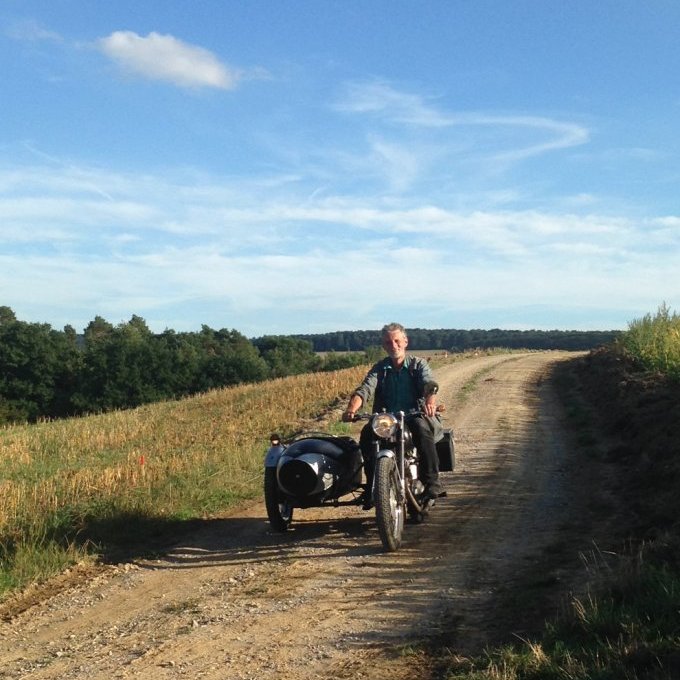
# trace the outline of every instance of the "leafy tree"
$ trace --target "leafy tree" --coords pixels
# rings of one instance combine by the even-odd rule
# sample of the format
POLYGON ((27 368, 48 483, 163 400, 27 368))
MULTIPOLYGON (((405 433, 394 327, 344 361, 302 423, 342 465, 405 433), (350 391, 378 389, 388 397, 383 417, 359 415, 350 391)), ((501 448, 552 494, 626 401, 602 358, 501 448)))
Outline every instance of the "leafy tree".
POLYGON ((271 377, 280 377, 316 371, 321 368, 321 359, 315 354, 311 342, 288 336, 266 336, 253 342, 269 367, 271 377))
POLYGON ((73 397, 73 401, 79 412, 95 412, 103 410, 106 406, 104 397, 107 387, 109 371, 107 349, 114 332, 114 326, 107 322, 101 317, 97 316, 85 329, 83 337, 83 364, 78 387, 73 397))
POLYGON ((156 389, 155 378, 156 362, 152 345, 153 337, 142 317, 133 316, 130 321, 114 327, 99 316, 86 327, 84 336, 85 342, 83 379, 76 401, 81 410, 97 411, 132 407, 153 401, 164 396, 156 389))
POLYGON ((0 421, 28 420, 33 421, 40 417, 52 417, 66 415, 71 412, 70 389, 77 379, 79 368, 77 348, 71 343, 67 335, 53 330, 46 324, 36 324, 17 321, 9 308, 0 308, 0 394, 3 404, 0 410, 0 421))
POLYGON ((113 333, 114 329, 113 325, 108 322, 100 316, 96 316, 93 321, 91 321, 85 329, 84 334, 84 338, 87 343, 90 343, 105 339, 113 333))
POLYGON ((345 353, 338 353, 331 351, 324 356, 319 370, 326 371, 333 371, 351 367, 366 363, 368 363, 367 354, 359 352, 345 353))
POLYGON ((0 325, 8 325, 17 321, 15 314, 11 308, 6 306, 0 306, 0 325))
POLYGON ((199 339, 201 350, 201 365, 199 371, 197 386, 199 390, 203 390, 237 384, 245 382, 255 382, 265 379, 268 373, 267 365, 254 346, 246 337, 234 330, 223 329, 216 331, 203 324, 199 339))
POLYGON ((194 339, 197 334, 189 333, 177 333, 172 330, 166 330, 156 337, 155 347, 157 364, 156 373, 156 379, 159 389, 169 398, 176 398, 198 391, 198 379, 201 362, 199 345, 194 339))
POLYGON ((78 387, 83 365, 83 359, 75 329, 71 326, 66 325, 62 334, 53 330, 51 334, 56 353, 59 358, 59 365, 55 373, 54 392, 50 412, 46 414, 52 417, 64 417, 76 414, 76 410, 73 398, 78 387))

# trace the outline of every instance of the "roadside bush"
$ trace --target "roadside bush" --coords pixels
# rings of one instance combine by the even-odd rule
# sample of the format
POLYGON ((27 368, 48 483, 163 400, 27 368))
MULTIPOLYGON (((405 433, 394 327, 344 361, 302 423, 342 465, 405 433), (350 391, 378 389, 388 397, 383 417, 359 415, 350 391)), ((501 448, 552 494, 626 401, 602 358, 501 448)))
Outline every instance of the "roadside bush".
POLYGON ((680 315, 671 312, 664 302, 659 308, 655 315, 648 314, 641 318, 631 322, 627 332, 623 334, 619 340, 620 346, 647 369, 661 372, 676 380, 680 378, 680 315))

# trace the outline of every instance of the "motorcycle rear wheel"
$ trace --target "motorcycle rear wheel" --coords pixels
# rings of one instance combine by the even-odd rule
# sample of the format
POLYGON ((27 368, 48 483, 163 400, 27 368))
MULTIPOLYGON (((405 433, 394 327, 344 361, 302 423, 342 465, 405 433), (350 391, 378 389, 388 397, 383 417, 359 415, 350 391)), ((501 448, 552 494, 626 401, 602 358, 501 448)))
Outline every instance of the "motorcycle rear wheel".
POLYGON ((268 518, 272 527, 275 531, 282 532, 287 531, 293 518, 293 507, 288 500, 285 499, 280 492, 276 475, 276 468, 265 468, 264 483, 264 488, 265 504, 268 518))
POLYGON ((401 545, 404 522, 404 505, 399 500, 399 484, 396 464, 393 458, 383 457, 376 460, 374 497, 377 527, 381 540, 386 551, 396 551, 401 545))

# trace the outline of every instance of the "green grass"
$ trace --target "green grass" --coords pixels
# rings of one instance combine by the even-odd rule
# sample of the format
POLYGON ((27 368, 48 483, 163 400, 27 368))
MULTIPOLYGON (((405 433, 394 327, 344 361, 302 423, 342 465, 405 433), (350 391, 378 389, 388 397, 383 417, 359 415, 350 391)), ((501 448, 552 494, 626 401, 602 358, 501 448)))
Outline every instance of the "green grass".
POLYGON ((583 599, 574 599, 569 609, 555 622, 547 624, 541 640, 528 640, 487 652, 486 656, 471 660, 462 668, 452 668, 445 677, 450 680, 671 680, 680 677, 680 580, 678 572, 646 562, 642 555, 619 558, 613 572, 609 571, 611 565, 600 567, 606 570, 607 586, 583 599))
POLYGON ((47 575, 55 574, 80 561, 84 555, 82 546, 71 544, 62 544, 52 541, 23 541, 10 547, 0 544, 0 592, 10 592, 31 583, 41 580, 47 575))

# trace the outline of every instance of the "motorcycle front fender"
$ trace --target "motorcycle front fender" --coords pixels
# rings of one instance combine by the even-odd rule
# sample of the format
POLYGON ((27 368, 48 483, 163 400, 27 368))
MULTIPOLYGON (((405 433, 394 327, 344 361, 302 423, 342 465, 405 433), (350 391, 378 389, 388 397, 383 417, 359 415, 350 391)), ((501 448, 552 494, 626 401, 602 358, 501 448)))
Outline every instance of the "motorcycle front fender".
POLYGON ((383 458, 395 458, 395 453, 393 450, 389 449, 381 449, 376 455, 376 459, 383 458))
POLYGON ((286 447, 280 444, 278 445, 270 446, 265 456, 264 465, 265 468, 276 467, 281 456, 285 452, 286 447))

